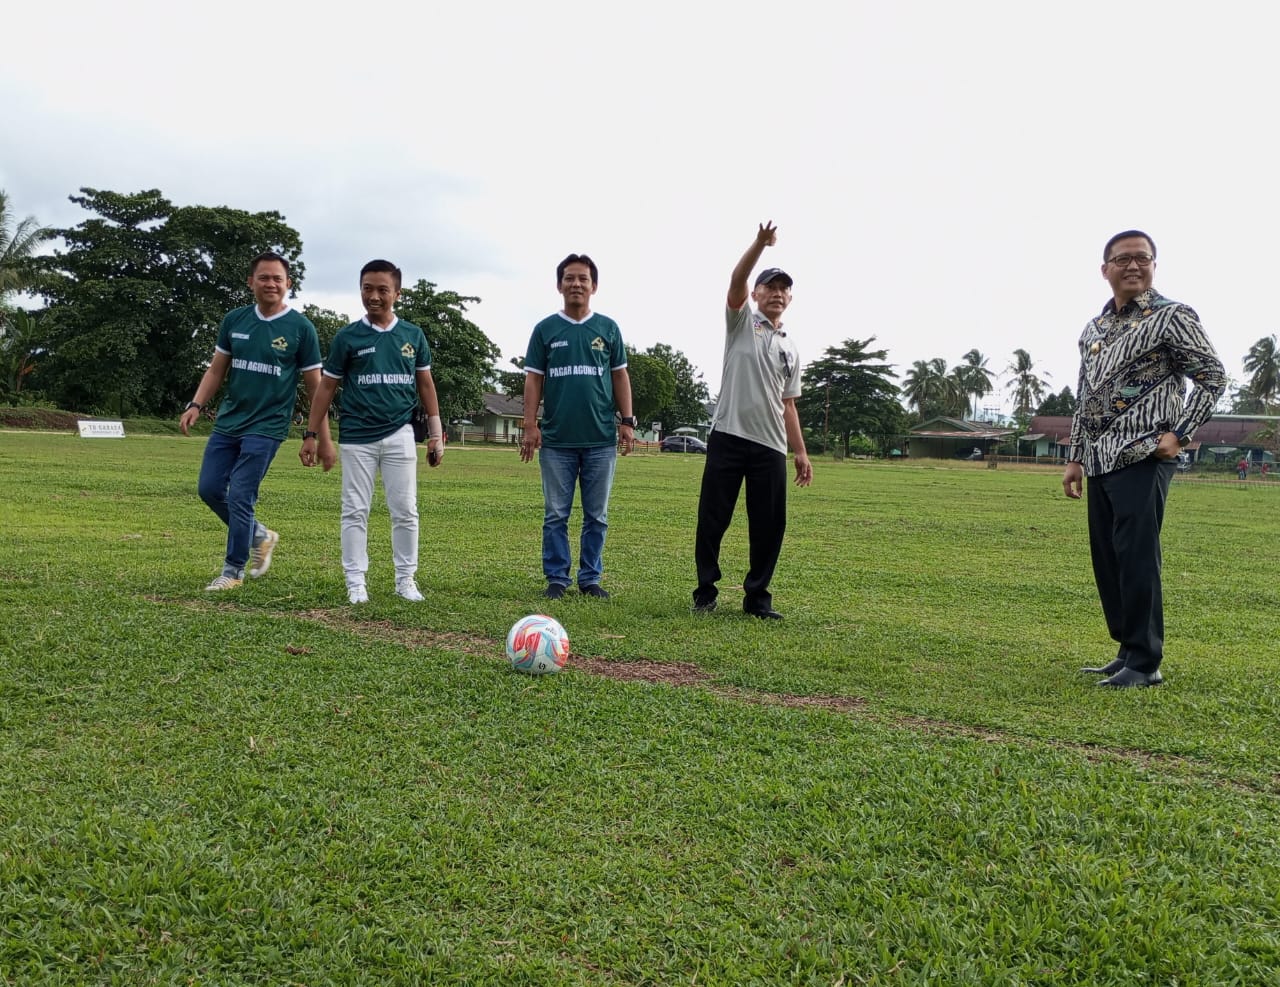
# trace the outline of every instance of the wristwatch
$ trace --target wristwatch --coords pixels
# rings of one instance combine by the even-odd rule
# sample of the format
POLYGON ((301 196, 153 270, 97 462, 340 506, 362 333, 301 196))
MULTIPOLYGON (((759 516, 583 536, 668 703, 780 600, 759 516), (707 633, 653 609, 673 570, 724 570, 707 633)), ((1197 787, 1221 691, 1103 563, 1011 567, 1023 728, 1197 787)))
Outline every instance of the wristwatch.
POLYGON ((197 402, 192 400, 185 406, 184 411, 189 410, 193 407, 201 411, 204 411, 204 406, 197 402))
POLYGON ((318 438, 318 432, 311 430, 305 430, 303 434, 303 440, 318 438))
POLYGON ((620 416, 619 421, 620 424, 632 427, 634 429, 638 424, 638 419, 634 416, 620 416))

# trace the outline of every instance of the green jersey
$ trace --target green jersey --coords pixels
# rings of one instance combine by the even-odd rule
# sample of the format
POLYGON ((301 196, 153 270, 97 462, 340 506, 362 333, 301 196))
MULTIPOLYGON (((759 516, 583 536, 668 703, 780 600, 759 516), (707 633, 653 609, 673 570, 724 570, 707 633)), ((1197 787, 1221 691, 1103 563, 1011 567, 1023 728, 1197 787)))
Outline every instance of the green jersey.
POLYGON ((364 319, 342 328, 335 337, 322 373, 341 382, 340 443, 345 444, 370 444, 391 435, 409 423, 418 404, 417 374, 431 370, 431 355, 423 330, 414 324, 396 319, 388 329, 378 329, 364 319))
POLYGON ((534 328, 526 354, 524 370, 543 376, 542 444, 554 448, 584 448, 616 445, 617 441, 612 372, 626 368, 627 357, 620 329, 612 319, 594 313, 578 323, 561 312, 541 320, 534 328))
POLYGON ((289 308, 267 319, 261 316, 255 304, 232 310, 222 321, 215 347, 216 351, 231 357, 225 396, 218 410, 214 430, 231 436, 260 435, 281 440, 287 438, 296 400, 298 378, 302 372, 321 367, 321 359, 316 329, 306 317, 289 308))

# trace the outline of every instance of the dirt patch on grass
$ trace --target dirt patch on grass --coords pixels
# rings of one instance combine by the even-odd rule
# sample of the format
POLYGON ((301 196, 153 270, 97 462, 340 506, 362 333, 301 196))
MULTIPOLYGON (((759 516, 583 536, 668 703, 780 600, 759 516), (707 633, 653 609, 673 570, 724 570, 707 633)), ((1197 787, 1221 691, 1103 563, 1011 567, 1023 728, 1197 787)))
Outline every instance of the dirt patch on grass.
MULTIPOLYGON (((1190 779, 1250 793, 1280 794, 1280 774, 1266 781, 1243 780, 1226 775, 1192 759, 1133 748, 1109 747, 1040 738, 919 716, 876 711, 864 697, 773 693, 716 683, 713 676, 692 662, 658 662, 643 656, 614 659, 571 653, 567 669, 619 681, 704 689, 714 695, 735 701, 797 709, 823 709, 842 714, 861 714, 879 724, 941 737, 952 737, 1004 744, 1040 743, 1056 749, 1074 752, 1099 763, 1116 760, 1179 769, 1190 779)), ((396 643, 413 649, 442 649, 502 662, 502 642, 482 635, 407 628, 388 621, 358 620, 343 611, 318 609, 293 613, 263 614, 292 619, 300 617, 330 628, 373 640, 396 643)), ((175 600, 152 595, 150 602, 206 611, 247 612, 251 609, 225 601, 175 600)), ((291 653, 307 653, 306 648, 291 653)))
POLYGON ((0 428, 11 429, 26 429, 44 431, 77 431, 77 422, 86 416, 58 410, 34 407, 2 407, 0 411, 0 428))
POLYGON ((606 659, 575 654, 570 655, 569 666, 584 672, 620 681, 639 682, 677 686, 691 686, 709 682, 713 677, 692 663, 684 662, 663 663, 643 657, 624 659, 606 659))

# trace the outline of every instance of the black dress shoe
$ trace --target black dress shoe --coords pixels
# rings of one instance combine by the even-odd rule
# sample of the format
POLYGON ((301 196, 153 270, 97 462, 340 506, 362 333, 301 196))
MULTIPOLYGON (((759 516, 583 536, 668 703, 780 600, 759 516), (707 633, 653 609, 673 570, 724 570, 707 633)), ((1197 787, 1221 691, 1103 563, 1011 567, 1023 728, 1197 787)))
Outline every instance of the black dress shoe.
POLYGON ((1118 688, 1140 688, 1160 685, 1163 680, 1159 670, 1149 673, 1145 673, 1132 669, 1126 668, 1099 682, 1098 686, 1118 688))
POLYGON ((546 599, 557 600, 564 598, 566 588, 563 584, 553 583, 549 583, 543 594, 546 599))
POLYGON ((1079 670, 1081 674, 1109 676, 1113 675, 1125 667, 1125 660, 1118 657, 1105 666, 1097 667, 1084 667, 1079 670))
POLYGON ((598 584, 590 584, 579 587, 582 595, 601 599, 608 599, 610 594, 606 591, 598 584))
POLYGON ((748 615, 763 620, 783 620, 783 614, 771 608, 749 609, 744 608, 744 612, 748 615))

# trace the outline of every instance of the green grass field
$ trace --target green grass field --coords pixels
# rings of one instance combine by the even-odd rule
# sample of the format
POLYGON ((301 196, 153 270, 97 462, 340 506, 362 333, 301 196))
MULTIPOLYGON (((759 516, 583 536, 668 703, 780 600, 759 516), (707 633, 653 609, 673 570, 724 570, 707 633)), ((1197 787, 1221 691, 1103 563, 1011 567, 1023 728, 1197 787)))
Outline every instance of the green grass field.
POLYGON ((229 596, 201 592, 221 564, 224 532, 193 492, 203 440, 154 437, 87 441, 63 435, 0 434, 0 982, 7 984, 988 985, 1280 984, 1279 598, 1275 560, 1280 496, 1260 485, 1175 483, 1165 527, 1166 686, 1112 693, 1075 669, 1112 658, 1088 568, 1084 505, 1064 499, 1056 471, 819 461, 813 488, 792 493, 790 526, 774 590, 784 623, 755 622, 738 612, 746 539, 740 518, 725 545, 726 583, 716 615, 688 613, 699 457, 636 455, 618 463, 603 600, 541 600, 539 477, 511 451, 452 447, 442 470, 421 472, 423 606, 394 597, 385 507, 372 520, 369 606, 348 607, 338 558, 338 475, 303 470, 287 442, 265 484, 259 514, 283 536, 271 573, 229 596), (566 624, 575 653, 565 674, 538 680, 511 672, 500 651, 509 624, 540 610, 566 624))

